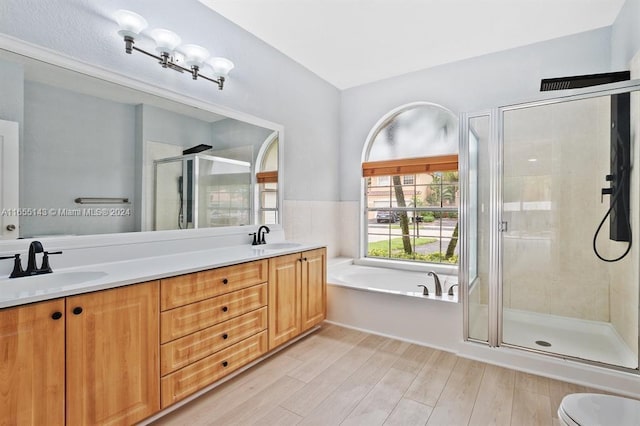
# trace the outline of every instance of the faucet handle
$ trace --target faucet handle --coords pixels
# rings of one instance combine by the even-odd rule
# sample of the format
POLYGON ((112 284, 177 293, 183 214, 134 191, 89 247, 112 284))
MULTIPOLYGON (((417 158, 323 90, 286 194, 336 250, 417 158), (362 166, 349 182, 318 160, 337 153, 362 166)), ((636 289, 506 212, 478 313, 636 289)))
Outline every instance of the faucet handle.
POLYGON ((453 288, 457 286, 459 287, 459 284, 454 284, 450 286, 448 290, 448 296, 454 296, 453 288))
POLYGON ((423 289, 423 295, 427 296, 429 295, 429 291, 427 286, 425 285, 417 285, 417 287, 422 287, 423 289))
POLYGON ((257 234, 256 232, 252 233, 247 234, 254 237, 253 238, 252 245, 258 245, 257 234))
POLYGON ((41 267, 38 271, 39 274, 49 273, 53 272, 50 266, 48 257, 49 255, 53 255, 62 254, 62 251, 53 252, 49 252, 45 251, 43 255, 43 257, 41 267))
POLYGON ((14 266, 9 278, 15 278, 24 276, 24 270, 23 272, 20 256, 20 254, 16 254, 14 255, 8 256, 4 256, 0 257, 0 260, 9 259, 14 259, 14 266))

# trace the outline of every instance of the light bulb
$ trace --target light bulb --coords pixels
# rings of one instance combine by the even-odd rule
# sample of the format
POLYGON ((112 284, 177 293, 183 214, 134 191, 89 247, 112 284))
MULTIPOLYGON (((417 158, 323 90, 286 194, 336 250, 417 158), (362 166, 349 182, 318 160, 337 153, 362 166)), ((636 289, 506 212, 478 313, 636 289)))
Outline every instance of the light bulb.
POLYGON ((120 28, 118 34, 122 36, 128 36, 133 37, 137 35, 148 26, 148 24, 144 17, 131 11, 121 9, 114 12, 114 17, 120 28))
POLYGON ((154 29, 149 32, 149 34, 154 40, 156 44, 156 51, 160 53, 164 53, 171 54, 180 43, 181 39, 177 34, 169 30, 165 29, 154 29))
POLYGON ((185 63, 190 67, 194 66, 201 67, 204 62, 210 55, 208 50, 198 45, 192 44, 187 44, 180 46, 179 50, 185 57, 185 63))
POLYGON ((217 77, 222 77, 227 78, 228 74, 234 67, 233 62, 225 58, 219 57, 214 57, 209 60, 208 63, 212 68, 214 73, 217 77))

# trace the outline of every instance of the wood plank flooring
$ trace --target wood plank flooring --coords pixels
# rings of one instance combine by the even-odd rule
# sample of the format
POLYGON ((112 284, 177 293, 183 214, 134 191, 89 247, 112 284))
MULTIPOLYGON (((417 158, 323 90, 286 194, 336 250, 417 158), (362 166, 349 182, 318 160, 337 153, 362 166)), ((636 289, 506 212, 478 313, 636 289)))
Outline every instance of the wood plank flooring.
POLYGON ((524 373, 458 357, 453 354, 325 323, 321 330, 305 338, 208 393, 154 423, 158 425, 362 425, 448 425, 559 425, 556 412, 562 397, 570 393, 592 391, 581 386, 524 373))

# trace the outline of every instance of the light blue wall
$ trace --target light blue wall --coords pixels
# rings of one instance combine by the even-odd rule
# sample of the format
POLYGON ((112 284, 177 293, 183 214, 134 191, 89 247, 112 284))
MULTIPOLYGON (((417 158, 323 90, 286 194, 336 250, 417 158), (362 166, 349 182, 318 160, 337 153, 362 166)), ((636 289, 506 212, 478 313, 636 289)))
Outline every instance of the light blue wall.
POLYGON ((252 155, 251 164, 256 165, 255 161, 261 146, 265 141, 269 135, 273 134, 273 130, 263 128, 231 119, 226 119, 211 123, 212 134, 211 143, 214 150, 223 149, 230 149, 236 147, 243 147, 252 146, 252 155))
MULTIPOLYGON (((326 201, 339 199, 338 172, 339 121, 339 90, 255 37, 194 0, 187 1, 161 0, 116 0, 105 2, 81 0, 3 0, 0 4, 0 32, 58 51, 92 64, 213 103, 251 114, 283 125, 285 129, 284 156, 285 199, 326 201), (140 54, 127 55, 111 14, 120 8, 132 10, 146 17, 151 27, 165 27, 177 32, 186 43, 196 43, 207 47, 214 55, 229 57, 236 65, 223 92, 214 85, 204 81, 193 81, 187 76, 162 69, 152 60, 140 54)), ((138 43, 153 50, 153 42, 144 38, 138 43)))
POLYGON ((141 118, 142 132, 142 141, 152 141, 181 146, 187 148, 202 144, 211 144, 211 132, 210 123, 196 118, 190 117, 160 108, 148 105, 142 105, 142 114, 141 118))
POLYGON ((398 106, 417 101, 426 101, 440 104, 457 114, 527 101, 540 98, 540 79, 545 78, 610 71, 611 34, 610 27, 596 30, 448 64, 357 87, 343 91, 341 98, 340 174, 341 190, 341 200, 350 201, 360 200, 360 168, 362 151, 368 134, 377 122, 387 113, 398 106))
POLYGON ((22 65, 0 59, 0 95, 2 99, 0 103, 0 119, 3 120, 22 122, 23 118, 24 86, 23 82, 24 78, 24 70, 22 65))
POLYGON ((640 50, 640 0, 626 0, 615 22, 612 27, 612 51, 611 60, 613 68, 617 70, 621 70, 628 69, 628 63, 640 50))
MULTIPOLYGON (((76 197, 126 197, 134 201, 134 169, 135 112, 133 106, 84 95, 38 83, 26 81, 24 85, 24 136, 22 142, 24 157, 22 162, 21 197, 20 205, 25 208, 70 209, 96 206, 79 205, 74 203, 76 197)), ((60 234, 86 234, 88 228, 94 233, 130 232, 134 230, 133 215, 118 217, 91 217, 83 214, 81 217, 67 216, 26 216, 21 219, 21 236, 60 234)))

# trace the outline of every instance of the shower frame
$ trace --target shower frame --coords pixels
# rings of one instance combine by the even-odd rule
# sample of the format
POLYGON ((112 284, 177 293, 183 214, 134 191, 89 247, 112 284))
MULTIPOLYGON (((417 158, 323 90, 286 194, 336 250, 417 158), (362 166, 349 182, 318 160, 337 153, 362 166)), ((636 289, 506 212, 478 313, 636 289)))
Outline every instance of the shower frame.
MULTIPOLYGON (((611 95, 640 90, 640 79, 592 87, 581 89, 567 90, 565 95, 552 97, 554 92, 544 92, 549 95, 538 100, 461 114, 460 119, 461 207, 461 236, 462 244, 459 276, 463 308, 463 336, 465 341, 495 347, 509 348, 550 357, 575 361, 582 363, 636 374, 640 374, 640 367, 630 368, 516 345, 503 342, 503 243, 501 235, 503 231, 503 170, 504 160, 503 156, 504 138, 503 125, 505 112, 528 108, 611 95), (470 336, 470 301, 471 279, 469 275, 470 241, 469 235, 470 213, 469 202, 471 189, 469 185, 469 120, 481 117, 489 117, 489 149, 488 153, 489 169, 489 220, 488 293, 487 341, 470 336)), ((640 344, 640 319, 638 329, 638 340, 640 344)), ((640 366, 640 351, 638 351, 638 366, 640 366)))
MULTIPOLYGON (((182 197, 188 201, 187 195, 191 197, 192 220, 188 222, 187 211, 187 203, 185 200, 180 213, 181 221, 180 219, 181 229, 189 229, 188 226, 191 223, 194 229, 198 229, 199 211, 199 202, 198 195, 200 190, 199 186, 200 168, 199 160, 205 160, 213 162, 219 162, 236 165, 243 167, 247 167, 247 173, 251 176, 249 184, 250 188, 254 186, 255 175, 250 163, 243 161, 225 158, 202 153, 192 153, 155 160, 154 161, 154 212, 157 207, 157 201, 155 199, 158 189, 158 165, 170 163, 181 163, 182 177, 191 175, 192 181, 190 194, 189 187, 186 183, 182 185, 182 197), (191 170, 189 170, 189 161, 192 161, 191 170)), ((249 212, 254 212, 253 203, 253 197, 249 197, 249 203, 248 208, 249 212)), ((253 220, 253 215, 249 213, 249 221, 253 220)), ((154 227, 156 225, 154 216, 154 227)))

